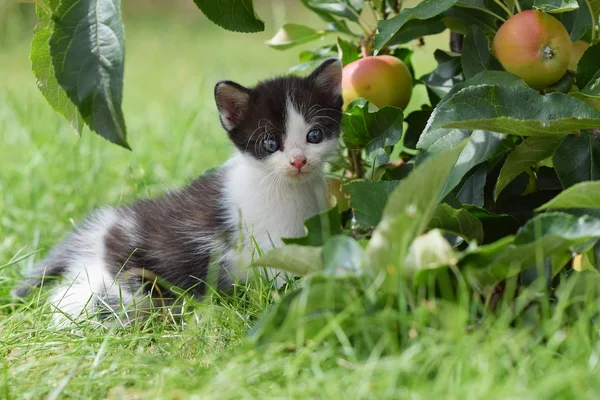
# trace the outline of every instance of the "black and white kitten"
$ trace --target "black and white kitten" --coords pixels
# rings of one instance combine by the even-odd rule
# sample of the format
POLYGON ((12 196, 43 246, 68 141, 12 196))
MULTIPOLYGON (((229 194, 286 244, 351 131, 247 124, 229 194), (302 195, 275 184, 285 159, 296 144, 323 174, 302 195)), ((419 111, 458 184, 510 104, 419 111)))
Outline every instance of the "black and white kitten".
MULTIPOLYGON (((302 236, 305 232, 303 222, 327 207, 327 185, 322 167, 337 151, 342 102, 341 91, 342 66, 337 59, 326 61, 307 77, 280 77, 262 82, 253 88, 247 88, 230 81, 219 82, 215 88, 215 97, 222 124, 236 148, 232 157, 220 167, 199 177, 187 187, 156 199, 144 200, 120 208, 104 208, 97 211, 63 242, 59 244, 30 272, 28 277, 12 293, 18 297, 25 297, 33 288, 41 286, 45 276, 62 276, 62 282, 52 290, 50 301, 56 308, 55 321, 61 324, 100 313, 121 311, 149 294, 143 288, 143 276, 158 277, 170 284, 198 295, 203 295, 209 272, 209 263, 217 256, 219 290, 228 290, 235 280, 245 281, 256 244, 262 251, 282 244, 281 238, 302 236)), ((276 278, 280 284, 286 279, 280 275, 276 278)))

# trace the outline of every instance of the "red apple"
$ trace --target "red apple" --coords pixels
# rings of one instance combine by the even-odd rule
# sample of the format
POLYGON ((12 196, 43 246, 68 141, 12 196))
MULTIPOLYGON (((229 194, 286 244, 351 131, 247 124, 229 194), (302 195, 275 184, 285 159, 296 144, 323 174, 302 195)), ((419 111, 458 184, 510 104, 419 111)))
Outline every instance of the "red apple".
POLYGON ((404 109, 409 102, 413 88, 412 77, 408 68, 400 59, 387 55, 365 57, 348 64, 343 69, 342 87, 343 91, 344 107, 353 101, 361 97, 381 108, 385 106, 394 106, 404 109))
POLYGON ((492 52, 506 70, 519 76, 531 87, 538 90, 546 88, 557 82, 565 74, 571 58, 572 46, 569 35, 564 26, 555 18, 549 14, 535 10, 527 10, 514 15, 505 22, 500 28, 493 39, 492 52))

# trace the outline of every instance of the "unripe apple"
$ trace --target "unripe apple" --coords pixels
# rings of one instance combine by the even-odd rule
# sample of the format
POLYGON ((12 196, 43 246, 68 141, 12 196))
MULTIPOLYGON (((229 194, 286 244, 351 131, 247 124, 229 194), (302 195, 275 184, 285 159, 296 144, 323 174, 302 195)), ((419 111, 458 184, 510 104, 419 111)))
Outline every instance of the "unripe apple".
POLYGON ((569 66, 568 68, 573 71, 577 71, 577 65, 582 56, 585 52, 589 46, 589 43, 582 41, 577 41, 572 43, 572 49, 569 66))
POLYGON ((506 70, 519 76, 530 86, 536 90, 540 90, 550 86, 556 82, 564 75, 570 62, 572 47, 570 37, 564 26, 553 16, 537 10, 527 10, 514 15, 503 24, 495 35, 492 45, 492 52, 506 70))
POLYGON ((387 55, 365 57, 350 63, 343 68, 342 86, 343 90, 344 107, 358 98, 364 98, 378 107, 393 106, 404 109, 409 102, 413 88, 412 77, 408 68, 400 59, 387 55))

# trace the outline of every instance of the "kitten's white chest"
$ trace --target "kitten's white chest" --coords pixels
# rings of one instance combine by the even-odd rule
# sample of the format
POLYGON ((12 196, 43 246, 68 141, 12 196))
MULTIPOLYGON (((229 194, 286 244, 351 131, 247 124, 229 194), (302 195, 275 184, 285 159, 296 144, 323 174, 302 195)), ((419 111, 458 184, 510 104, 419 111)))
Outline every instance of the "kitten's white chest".
POLYGON ((236 225, 241 227, 245 243, 244 254, 248 256, 245 262, 251 262, 251 253, 247 250, 254 240, 262 251, 283 244, 281 239, 288 237, 298 237, 304 235, 304 220, 327 208, 327 183, 321 176, 316 176, 305 182, 290 182, 275 178, 275 175, 254 166, 248 166, 238 154, 229 162, 225 195, 229 203, 229 216, 236 225))

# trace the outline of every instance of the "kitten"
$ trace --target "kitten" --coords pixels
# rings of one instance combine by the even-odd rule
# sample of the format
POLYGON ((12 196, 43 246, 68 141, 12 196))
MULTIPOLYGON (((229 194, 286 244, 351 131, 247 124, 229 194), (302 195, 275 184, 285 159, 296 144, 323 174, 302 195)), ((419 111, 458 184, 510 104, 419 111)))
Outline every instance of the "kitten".
MULTIPOLYGON (((167 194, 160 198, 140 201, 128 206, 99 209, 65 240, 50 251, 46 258, 36 265, 25 280, 12 292, 21 299, 50 276, 61 276, 63 283, 53 289, 50 300, 55 307, 54 320, 60 324, 104 313, 117 314, 135 304, 142 304, 148 296, 147 280, 159 278, 194 295, 203 296, 209 277, 209 265, 218 264, 217 288, 226 292, 237 281, 245 282, 256 245, 263 251, 283 244, 281 238, 304 236, 304 220, 327 208, 327 185, 323 171, 324 164, 336 154, 342 108, 341 85, 342 70, 339 60, 329 58, 307 77, 280 77, 262 82, 253 88, 247 88, 230 81, 219 82, 215 88, 215 98, 221 122, 236 149, 232 157, 220 167, 199 177, 184 189, 167 194)), ((280 275, 276 277, 279 286, 286 280, 280 275)), ((268 271, 270 279, 277 271, 268 271)))

